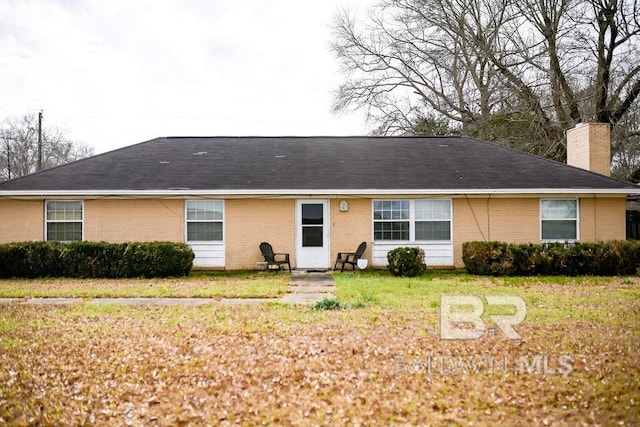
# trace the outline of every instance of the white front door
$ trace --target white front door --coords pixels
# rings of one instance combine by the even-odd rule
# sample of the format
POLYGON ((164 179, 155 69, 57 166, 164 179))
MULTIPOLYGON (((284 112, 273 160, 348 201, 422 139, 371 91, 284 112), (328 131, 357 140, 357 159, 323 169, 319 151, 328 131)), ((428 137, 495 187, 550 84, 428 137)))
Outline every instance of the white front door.
POLYGON ((329 234, 329 201, 321 199, 304 199, 296 201, 296 268, 307 269, 325 269, 330 267, 329 234))

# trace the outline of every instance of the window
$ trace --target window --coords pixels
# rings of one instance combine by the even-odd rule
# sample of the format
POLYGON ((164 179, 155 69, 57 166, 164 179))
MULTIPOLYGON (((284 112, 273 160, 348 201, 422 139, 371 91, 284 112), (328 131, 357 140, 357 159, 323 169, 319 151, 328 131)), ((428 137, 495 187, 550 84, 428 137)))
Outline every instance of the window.
POLYGON ((223 220, 224 202, 219 200, 209 200, 205 201, 186 201, 186 219, 187 241, 223 241, 223 220))
POLYGON ((77 241, 83 239, 83 201, 47 201, 45 204, 45 218, 46 228, 45 233, 47 241, 77 241))
POLYGON ((570 241, 578 239, 578 201, 574 199, 570 200, 561 200, 541 200, 540 216, 541 218, 541 239, 552 241, 570 241))
POLYGON ((324 219, 324 205, 321 203, 305 203, 301 205, 302 210, 302 214, 301 218, 302 222, 302 247, 322 247, 324 243, 323 229, 324 219))
POLYGON ((415 200, 415 240, 450 240, 451 232, 451 204, 449 200, 415 200))
POLYGON ((451 241, 451 200, 391 200, 389 201, 373 201, 374 240, 435 241, 451 241))
POLYGON ((395 201, 374 201, 374 240, 409 240, 410 207, 408 200, 399 200, 395 201))

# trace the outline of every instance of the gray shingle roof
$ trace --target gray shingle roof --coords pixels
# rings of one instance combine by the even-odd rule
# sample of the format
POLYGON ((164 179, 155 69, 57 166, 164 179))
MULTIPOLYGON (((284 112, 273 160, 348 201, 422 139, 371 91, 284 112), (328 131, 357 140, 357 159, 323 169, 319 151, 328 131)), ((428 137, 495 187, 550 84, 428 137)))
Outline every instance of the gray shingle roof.
POLYGON ((71 191, 175 191, 257 190, 361 190, 443 190, 447 191, 505 189, 585 189, 638 191, 636 186, 552 161, 468 137, 163 137, 130 146, 0 184, 0 193, 71 191))

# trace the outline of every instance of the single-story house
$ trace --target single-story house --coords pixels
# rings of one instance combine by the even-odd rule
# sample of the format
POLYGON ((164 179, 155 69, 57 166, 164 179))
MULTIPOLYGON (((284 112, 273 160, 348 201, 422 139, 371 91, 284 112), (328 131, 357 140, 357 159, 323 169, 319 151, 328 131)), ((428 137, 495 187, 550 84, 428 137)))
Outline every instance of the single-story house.
POLYGON ((422 246, 429 266, 462 267, 462 243, 476 240, 518 242, 575 241, 591 242, 625 238, 625 200, 629 194, 640 194, 637 186, 610 178, 609 125, 586 124, 568 131, 569 162, 571 166, 472 138, 456 136, 438 137, 168 137, 158 138, 43 171, 0 184, 0 243, 37 240, 142 241, 165 241, 186 242, 195 250, 195 268, 252 269, 262 260, 258 244, 268 240, 277 252, 290 253, 295 268, 330 268, 338 252, 354 251, 362 240, 369 244, 364 256, 372 266, 385 266, 387 251, 398 246, 422 246))

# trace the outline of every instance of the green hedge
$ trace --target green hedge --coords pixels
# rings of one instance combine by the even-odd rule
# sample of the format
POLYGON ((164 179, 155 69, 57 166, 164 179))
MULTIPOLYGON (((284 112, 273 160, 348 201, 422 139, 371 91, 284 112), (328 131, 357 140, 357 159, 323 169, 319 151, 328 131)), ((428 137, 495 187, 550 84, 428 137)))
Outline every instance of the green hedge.
POLYGON ((133 242, 117 244, 81 241, 68 243, 54 242, 21 242, 0 245, 0 278, 74 277, 89 278, 166 277, 189 275, 195 254, 187 244, 167 242, 133 242))
POLYGON ((464 242, 463 247, 463 262, 468 273, 482 275, 514 276, 543 275, 565 275, 569 276, 586 275, 600 275, 604 276, 636 274, 640 263, 640 241, 630 240, 593 243, 582 243, 568 244, 556 243, 534 244, 509 244, 502 242, 464 242))
POLYGON ((425 262, 424 252, 421 248, 415 247, 401 247, 390 250, 387 254, 388 270, 392 275, 397 276, 414 277, 425 273, 427 269, 425 262))

